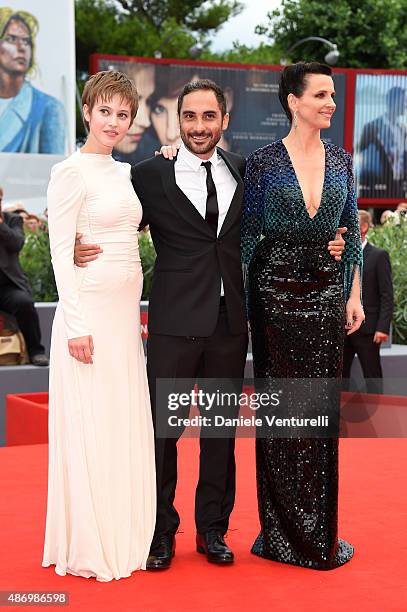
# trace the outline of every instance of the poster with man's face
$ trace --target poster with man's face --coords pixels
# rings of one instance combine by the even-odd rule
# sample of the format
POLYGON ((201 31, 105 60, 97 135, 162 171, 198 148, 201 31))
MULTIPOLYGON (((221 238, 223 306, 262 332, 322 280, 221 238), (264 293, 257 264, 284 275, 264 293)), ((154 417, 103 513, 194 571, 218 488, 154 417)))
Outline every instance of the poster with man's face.
MULTIPOLYGON (((199 78, 211 79, 221 86, 225 94, 230 120, 229 126, 218 145, 223 148, 246 156, 256 149, 285 136, 289 129, 289 124, 278 99, 279 69, 250 69, 226 66, 222 67, 209 65, 147 62, 141 58, 116 58, 112 56, 95 55, 92 62, 96 70, 118 70, 126 73, 134 80, 140 97, 139 111, 127 135, 114 152, 116 159, 133 163, 148 158, 164 144, 172 144, 180 142, 180 135, 177 111, 177 99, 185 84, 199 78)), ((330 129, 324 131, 323 138, 338 145, 343 145, 344 121, 345 75, 336 73, 334 77, 337 96, 337 110, 330 129)))
POLYGON ((354 142, 355 164, 358 197, 378 199, 389 198, 407 198, 407 76, 400 74, 381 75, 373 74, 358 74, 356 80, 354 142))
POLYGON ((59 0, 55 3, 44 0, 0 0, 0 180, 7 198, 20 198, 44 195, 49 176, 49 168, 57 161, 73 151, 75 147, 75 103, 74 0, 59 0))

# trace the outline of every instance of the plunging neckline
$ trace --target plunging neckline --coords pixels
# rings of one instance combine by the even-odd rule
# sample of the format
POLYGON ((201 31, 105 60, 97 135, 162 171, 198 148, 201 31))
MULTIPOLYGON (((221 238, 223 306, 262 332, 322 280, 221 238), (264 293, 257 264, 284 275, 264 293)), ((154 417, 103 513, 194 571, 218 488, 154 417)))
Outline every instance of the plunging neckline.
POLYGON ((307 216, 310 221, 313 221, 316 217, 323 203, 324 199, 324 195, 326 179, 327 159, 327 149, 326 144, 322 139, 321 141, 324 147, 324 157, 325 157, 323 182, 322 187, 321 196, 319 205, 316 210, 315 214, 311 217, 308 211, 305 200, 302 188, 288 150, 282 139, 281 138, 281 143, 283 146, 288 159, 294 174, 303 205, 303 209, 307 216))

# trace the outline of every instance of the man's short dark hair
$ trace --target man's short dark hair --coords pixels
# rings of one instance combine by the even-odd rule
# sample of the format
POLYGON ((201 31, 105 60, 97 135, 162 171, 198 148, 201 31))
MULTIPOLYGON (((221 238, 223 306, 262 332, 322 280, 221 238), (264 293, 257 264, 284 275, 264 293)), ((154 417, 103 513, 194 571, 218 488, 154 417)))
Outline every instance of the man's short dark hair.
POLYGON ((199 79, 187 83, 183 88, 178 98, 178 106, 177 111, 179 116, 180 116, 183 100, 185 96, 193 92, 202 90, 207 91, 213 91, 216 97, 223 118, 227 114, 226 99, 222 89, 213 81, 208 79, 199 79))

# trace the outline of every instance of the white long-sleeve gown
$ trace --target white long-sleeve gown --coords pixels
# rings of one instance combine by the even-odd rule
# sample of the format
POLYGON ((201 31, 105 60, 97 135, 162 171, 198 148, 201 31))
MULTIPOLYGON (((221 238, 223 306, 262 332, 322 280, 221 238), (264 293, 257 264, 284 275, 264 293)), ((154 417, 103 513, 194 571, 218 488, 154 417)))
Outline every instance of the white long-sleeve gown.
POLYGON ((129 576, 132 571, 145 568, 154 529, 156 510, 156 492, 154 454, 154 439, 145 364, 140 332, 140 301, 143 279, 138 247, 138 228, 143 210, 130 182, 130 165, 114 161, 109 155, 77 153, 53 167, 48 193, 49 230, 52 259, 59 296, 52 332, 49 398, 49 456, 48 501, 43 566, 55 565, 55 571, 62 576, 68 573, 105 581, 129 576), (73 263, 75 232, 83 233, 83 242, 100 244, 104 252, 85 268, 76 268, 73 263), (67 340, 91 334, 94 344, 93 365, 82 364, 69 355, 67 340))

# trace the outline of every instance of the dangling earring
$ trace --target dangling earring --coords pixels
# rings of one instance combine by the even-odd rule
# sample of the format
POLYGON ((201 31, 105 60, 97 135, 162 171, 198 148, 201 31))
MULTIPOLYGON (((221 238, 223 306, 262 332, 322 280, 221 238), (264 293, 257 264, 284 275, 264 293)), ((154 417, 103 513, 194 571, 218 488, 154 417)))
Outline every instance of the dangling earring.
POLYGON ((294 129, 297 129, 298 125, 297 113, 296 111, 294 112, 293 123, 294 129))

